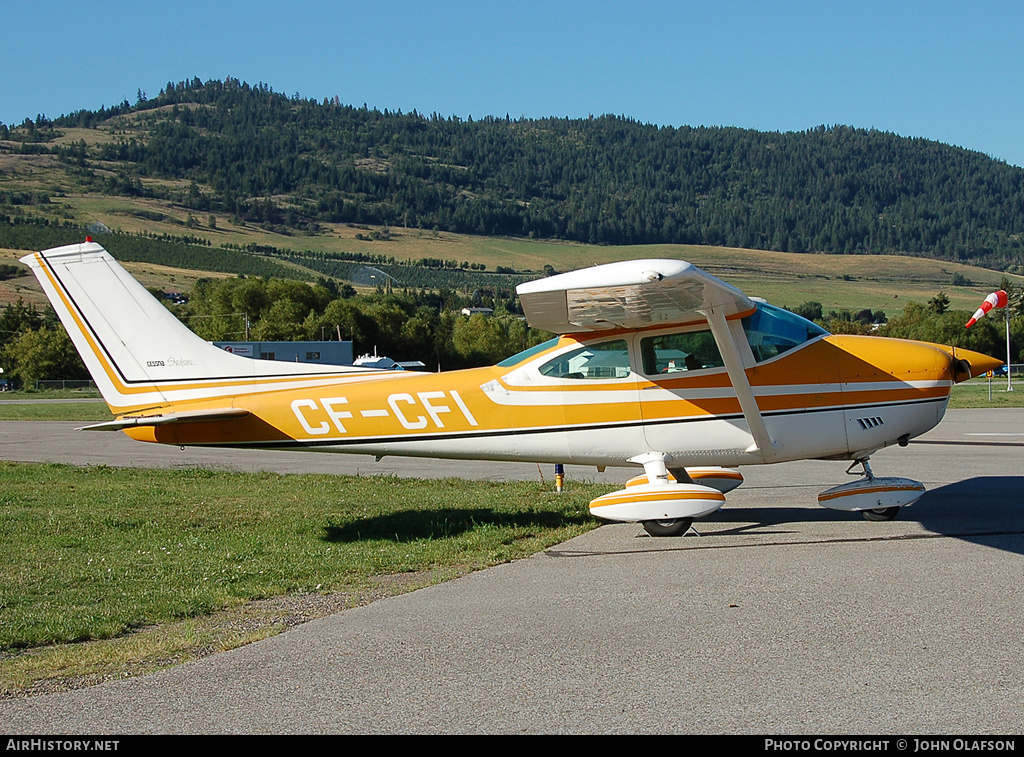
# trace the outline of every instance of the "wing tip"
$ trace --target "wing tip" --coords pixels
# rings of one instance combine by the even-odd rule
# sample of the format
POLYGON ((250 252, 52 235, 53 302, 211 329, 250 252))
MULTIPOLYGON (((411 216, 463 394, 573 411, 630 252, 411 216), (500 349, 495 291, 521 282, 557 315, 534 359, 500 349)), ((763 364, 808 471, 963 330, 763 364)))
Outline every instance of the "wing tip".
POLYGON ((47 249, 32 253, 20 258, 20 262, 31 265, 41 259, 51 261, 61 258, 82 256, 87 254, 104 253, 109 254, 102 245, 88 239, 84 242, 71 244, 47 249))

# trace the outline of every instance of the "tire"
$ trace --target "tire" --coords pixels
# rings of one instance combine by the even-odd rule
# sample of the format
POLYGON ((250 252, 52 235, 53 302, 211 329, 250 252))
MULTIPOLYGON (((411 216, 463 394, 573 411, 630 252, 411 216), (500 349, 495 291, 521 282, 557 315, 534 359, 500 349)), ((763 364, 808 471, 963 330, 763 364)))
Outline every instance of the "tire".
POLYGON ((888 521, 893 520, 897 515, 901 508, 897 506, 893 507, 862 510, 862 515, 865 520, 877 522, 888 521))
POLYGON ((693 518, 680 518, 678 519, 654 520, 643 521, 642 524, 647 533, 653 537, 663 537, 680 536, 686 533, 692 525, 693 518))

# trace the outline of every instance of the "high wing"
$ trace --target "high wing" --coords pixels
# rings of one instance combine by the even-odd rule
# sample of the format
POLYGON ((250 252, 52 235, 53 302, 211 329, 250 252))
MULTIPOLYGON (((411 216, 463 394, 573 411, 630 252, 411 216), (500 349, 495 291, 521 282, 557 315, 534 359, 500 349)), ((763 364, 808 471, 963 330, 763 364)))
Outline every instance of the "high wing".
POLYGON ((522 284, 516 288, 530 326, 562 334, 600 331, 618 328, 630 329, 707 321, 714 336, 747 423, 753 442, 749 451, 758 453, 767 462, 780 447, 770 436, 748 380, 736 333, 730 327, 727 320, 752 313, 756 306, 743 292, 685 261, 658 259, 645 259, 600 265, 522 284))
POLYGON ((755 305, 743 292, 685 261, 660 259, 645 259, 606 264, 520 284, 517 289, 527 320, 533 327, 561 334, 683 323, 706 319, 708 310, 719 312, 726 318, 754 311, 755 305))

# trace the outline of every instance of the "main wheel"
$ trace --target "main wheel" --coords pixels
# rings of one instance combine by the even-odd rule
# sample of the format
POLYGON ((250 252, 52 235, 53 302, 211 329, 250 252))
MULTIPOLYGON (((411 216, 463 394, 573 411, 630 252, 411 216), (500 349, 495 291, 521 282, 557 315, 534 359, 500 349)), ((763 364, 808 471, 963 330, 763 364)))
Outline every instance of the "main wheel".
POLYGON ((869 521, 889 521, 895 518, 898 514, 901 508, 897 506, 885 508, 876 508, 862 511, 863 518, 869 521))
POLYGON ((642 525, 649 535, 656 537, 680 536, 686 533, 692 525, 693 518, 681 518, 677 519, 653 520, 643 521, 642 525))

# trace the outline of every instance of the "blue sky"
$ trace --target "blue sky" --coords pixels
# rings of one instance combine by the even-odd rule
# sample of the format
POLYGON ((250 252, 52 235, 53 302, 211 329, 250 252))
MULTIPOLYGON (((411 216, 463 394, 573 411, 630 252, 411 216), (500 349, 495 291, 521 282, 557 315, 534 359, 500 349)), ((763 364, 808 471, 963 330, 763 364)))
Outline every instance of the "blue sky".
POLYGON ((0 71, 0 121, 13 125, 41 113, 51 116, 135 99, 139 90, 154 96, 169 81, 233 77, 311 99, 338 96, 343 103, 448 116, 577 117, 613 113, 660 125, 720 125, 795 132, 823 124, 845 124, 956 144, 1024 167, 1024 2, 985 2, 836 2, 646 1, 413 2, 394 0, 263 2, 63 2, 6 2, 2 18, 4 43, 0 71))

